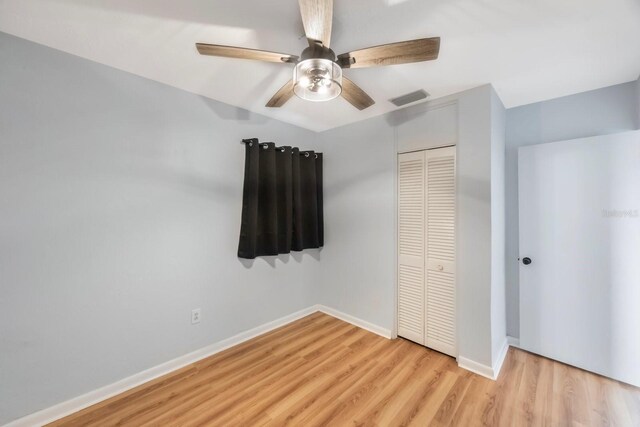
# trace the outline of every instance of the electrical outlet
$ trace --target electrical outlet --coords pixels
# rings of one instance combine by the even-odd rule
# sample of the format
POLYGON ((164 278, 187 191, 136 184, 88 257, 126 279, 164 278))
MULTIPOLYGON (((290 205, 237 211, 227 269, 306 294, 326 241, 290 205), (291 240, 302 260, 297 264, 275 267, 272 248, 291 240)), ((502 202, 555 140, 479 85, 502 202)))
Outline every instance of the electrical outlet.
POLYGON ((201 317, 201 309, 199 308, 195 309, 193 309, 191 313, 191 323, 194 324, 200 323, 201 317))

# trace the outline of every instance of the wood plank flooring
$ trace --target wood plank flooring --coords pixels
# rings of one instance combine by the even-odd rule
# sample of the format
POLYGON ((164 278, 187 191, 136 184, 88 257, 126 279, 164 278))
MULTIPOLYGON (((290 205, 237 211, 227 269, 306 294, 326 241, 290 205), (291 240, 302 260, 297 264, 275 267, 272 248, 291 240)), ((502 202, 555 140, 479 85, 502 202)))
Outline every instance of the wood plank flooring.
POLYGON ((205 426, 283 426, 341 426, 350 425, 407 426, 640 426, 640 389, 630 386, 515 349, 510 350, 499 378, 495 382, 459 368, 454 359, 402 339, 388 340, 324 314, 316 313, 107 400, 51 424, 55 426, 205 426))

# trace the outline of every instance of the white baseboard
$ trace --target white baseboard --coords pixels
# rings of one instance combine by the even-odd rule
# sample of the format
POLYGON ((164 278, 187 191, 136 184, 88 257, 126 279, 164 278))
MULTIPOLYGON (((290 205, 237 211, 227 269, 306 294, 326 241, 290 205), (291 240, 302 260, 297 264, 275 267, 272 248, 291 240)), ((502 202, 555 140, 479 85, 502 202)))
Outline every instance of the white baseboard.
POLYGON ((459 367, 468 370, 477 374, 493 380, 496 380, 500 372, 510 346, 508 338, 505 338, 504 342, 492 367, 491 366, 485 365, 461 356, 457 359, 459 367))
POLYGON ((26 427, 41 426, 59 419, 76 412, 169 373, 246 341, 318 311, 325 311, 315 305, 251 329, 226 339, 153 367, 111 384, 16 420, 9 423, 4 427, 26 427))
POLYGON ((251 329, 226 339, 153 367, 111 384, 13 421, 4 427, 25 427, 42 426, 88 407, 188 365, 220 352, 313 313, 319 311, 387 338, 391 338, 391 331, 355 317, 323 305, 315 305, 251 329))
POLYGON ((317 305, 317 310, 329 315, 359 327, 386 338, 391 339, 392 337, 392 330, 384 328, 340 311, 323 305, 317 305))
POLYGON ((493 369, 491 366, 485 365, 464 357, 460 356, 457 359, 458 365, 459 367, 467 370, 490 379, 495 380, 495 378, 493 375, 493 369))
POLYGON ((507 340, 508 344, 512 347, 519 348, 520 346, 520 342, 519 338, 510 336, 507 336, 507 340))
MULTIPOLYGON (((54 421, 76 412, 169 373, 275 329, 318 311, 322 312, 386 338, 392 338, 392 331, 332 308, 322 305, 315 305, 259 326, 156 366, 80 396, 42 410, 6 424, 5 427, 27 427, 40 426, 54 421)), ((458 365, 462 368, 491 379, 495 380, 499 374, 510 345, 516 347, 520 344, 517 338, 507 337, 493 367, 488 366, 463 357, 458 357, 458 365)))
POLYGON ((496 360, 494 363, 492 370, 493 370, 494 379, 497 379, 502 367, 510 346, 508 342, 508 338, 505 337, 503 344, 496 360))

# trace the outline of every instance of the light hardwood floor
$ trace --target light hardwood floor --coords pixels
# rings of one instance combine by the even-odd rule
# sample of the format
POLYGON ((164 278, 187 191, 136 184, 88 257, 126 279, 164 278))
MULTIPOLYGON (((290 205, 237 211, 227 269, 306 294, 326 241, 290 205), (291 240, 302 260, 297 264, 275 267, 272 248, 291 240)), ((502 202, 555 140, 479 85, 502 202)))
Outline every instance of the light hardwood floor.
POLYGON ((640 426, 640 389, 611 380, 519 350, 510 349, 499 378, 495 382, 459 368, 454 359, 402 339, 388 340, 324 314, 316 313, 307 317, 162 377, 53 423, 57 426, 79 426, 83 425, 180 426, 212 425, 229 426, 289 425, 306 426, 344 425, 491 426, 603 426, 607 425, 640 426))

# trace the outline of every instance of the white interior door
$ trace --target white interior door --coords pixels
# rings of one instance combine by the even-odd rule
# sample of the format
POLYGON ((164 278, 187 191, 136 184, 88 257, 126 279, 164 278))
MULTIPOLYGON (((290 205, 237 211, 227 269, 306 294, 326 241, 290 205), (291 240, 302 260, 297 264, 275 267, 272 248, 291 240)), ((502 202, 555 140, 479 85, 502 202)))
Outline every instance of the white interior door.
POLYGON ((519 149, 520 319, 520 346, 528 350, 588 370, 632 384, 640 387, 640 131, 526 147, 519 149), (522 261, 526 256, 532 262, 526 266, 522 261))

